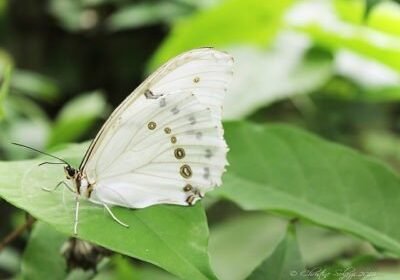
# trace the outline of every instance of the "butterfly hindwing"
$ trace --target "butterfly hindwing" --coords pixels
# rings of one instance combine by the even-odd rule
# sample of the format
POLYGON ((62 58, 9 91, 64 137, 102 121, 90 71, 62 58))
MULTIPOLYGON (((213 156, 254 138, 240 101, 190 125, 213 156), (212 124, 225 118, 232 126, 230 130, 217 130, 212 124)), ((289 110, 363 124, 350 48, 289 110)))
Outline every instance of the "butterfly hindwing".
POLYGON ((221 176, 225 169, 226 163, 226 144, 223 138, 223 133, 220 120, 216 118, 210 109, 201 104, 193 94, 186 92, 181 92, 166 95, 162 97, 169 106, 159 107, 159 101, 154 99, 148 100, 148 111, 140 117, 121 119, 120 128, 116 131, 107 146, 116 148, 118 155, 111 161, 107 161, 108 154, 104 153, 98 159, 98 177, 92 196, 92 201, 126 206, 132 208, 138 208, 159 203, 185 204, 192 203, 213 187, 221 184, 221 176), (130 139, 120 142, 121 137, 127 137, 126 131, 131 131, 130 139))

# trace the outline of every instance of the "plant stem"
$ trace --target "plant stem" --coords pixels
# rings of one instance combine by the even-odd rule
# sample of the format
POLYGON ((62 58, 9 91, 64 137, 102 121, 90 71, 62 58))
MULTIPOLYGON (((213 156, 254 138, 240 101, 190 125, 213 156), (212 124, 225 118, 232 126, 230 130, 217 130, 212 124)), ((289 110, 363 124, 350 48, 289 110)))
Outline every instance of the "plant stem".
POLYGON ((36 220, 35 218, 30 215, 28 215, 24 224, 21 225, 7 235, 0 243, 0 251, 2 251, 6 246, 12 242, 22 234, 26 230, 31 227, 36 220))

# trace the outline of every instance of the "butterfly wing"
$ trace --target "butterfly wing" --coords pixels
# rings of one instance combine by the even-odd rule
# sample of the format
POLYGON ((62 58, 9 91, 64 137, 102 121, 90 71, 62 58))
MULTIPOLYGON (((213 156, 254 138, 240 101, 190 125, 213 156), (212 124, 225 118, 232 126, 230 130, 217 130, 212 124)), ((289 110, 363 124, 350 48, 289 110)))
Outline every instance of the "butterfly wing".
POLYGON ((224 94, 232 73, 232 59, 229 55, 210 49, 200 49, 183 54, 168 62, 153 74, 130 95, 113 113, 90 146, 81 165, 81 170, 87 177, 94 188, 90 199, 94 202, 136 208, 145 207, 156 203, 192 204, 206 192, 221 183, 221 176, 225 169, 227 147, 223 138, 223 130, 221 124, 221 108, 224 94))

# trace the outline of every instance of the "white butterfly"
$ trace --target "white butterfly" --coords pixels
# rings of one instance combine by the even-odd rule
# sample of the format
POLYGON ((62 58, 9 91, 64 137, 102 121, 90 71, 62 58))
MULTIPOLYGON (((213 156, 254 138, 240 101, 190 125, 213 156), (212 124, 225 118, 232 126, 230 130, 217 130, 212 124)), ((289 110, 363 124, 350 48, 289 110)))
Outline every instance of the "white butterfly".
POLYGON ((209 48, 201 48, 184 53, 167 62, 148 78, 120 104, 105 123, 89 147, 78 169, 73 168, 69 164, 64 167, 67 178, 73 181, 73 189, 76 194, 76 203, 74 233, 77 233, 79 206, 79 198, 83 197, 94 203, 103 205, 114 219, 122 225, 128 226, 115 217, 109 208, 116 205, 131 208, 141 208, 157 204, 165 204, 192 205, 208 191, 221 184, 221 177, 227 164, 226 155, 228 149, 223 136, 223 130, 221 122, 222 104, 232 74, 233 58, 228 54, 209 48))

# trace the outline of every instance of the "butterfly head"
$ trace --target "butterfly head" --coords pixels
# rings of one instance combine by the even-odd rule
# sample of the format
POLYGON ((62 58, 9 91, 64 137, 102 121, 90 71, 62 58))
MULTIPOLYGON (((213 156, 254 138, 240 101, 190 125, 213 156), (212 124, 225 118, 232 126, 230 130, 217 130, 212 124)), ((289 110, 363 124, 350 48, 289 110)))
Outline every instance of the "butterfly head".
POLYGON ((65 166, 64 167, 64 171, 67 179, 75 179, 77 177, 78 173, 76 169, 69 165, 65 166))

